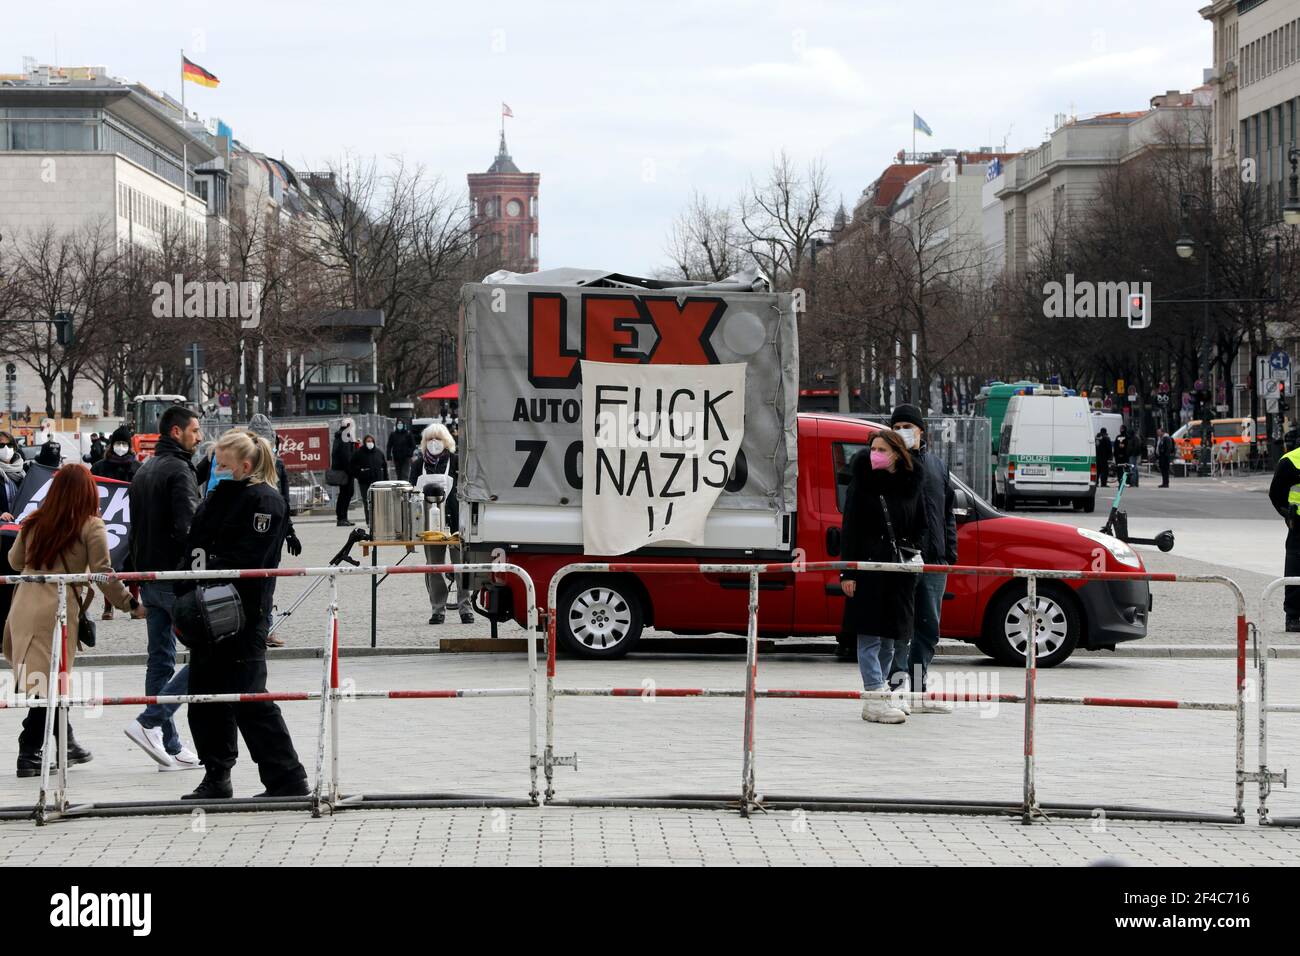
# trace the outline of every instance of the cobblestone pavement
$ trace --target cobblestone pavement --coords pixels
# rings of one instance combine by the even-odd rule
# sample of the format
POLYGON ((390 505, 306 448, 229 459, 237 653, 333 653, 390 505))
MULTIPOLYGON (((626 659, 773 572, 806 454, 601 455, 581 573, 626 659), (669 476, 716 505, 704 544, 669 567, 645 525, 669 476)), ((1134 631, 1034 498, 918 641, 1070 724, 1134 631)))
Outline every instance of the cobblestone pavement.
POLYGON ((4 826, 0 865, 89 866, 212 865, 883 865, 1085 865, 1099 861, 1162 865, 1292 866, 1300 849, 1300 830, 1109 821, 1102 829, 1089 822, 1055 822, 1027 827, 1007 818, 786 812, 743 819, 732 812, 549 808, 521 810, 353 811, 315 821, 292 813, 243 814, 66 821, 43 828, 4 826))
MULTIPOLYGON (((1300 856, 1300 832, 1256 827, 1254 787, 1249 787, 1246 827, 1116 822, 1062 821, 1027 829, 1008 819, 774 812, 747 822, 730 812, 601 809, 345 811, 332 821, 311 821, 305 813, 206 815, 206 833, 193 833, 189 817, 63 821, 41 829, 27 822, 0 823, 0 861, 145 862, 163 857, 204 862, 791 862, 1085 862, 1109 854, 1140 862, 1279 863, 1300 856)), ((853 702, 768 700, 758 703, 758 789, 769 794, 1017 800, 1021 792, 1023 708, 965 708, 950 716, 915 716, 900 727, 866 724, 853 702)), ((1234 719, 1225 713, 1041 706, 1038 730, 1038 793, 1044 803, 1125 804, 1227 814, 1233 801, 1234 719)), ((447 792, 522 797, 528 792, 527 700, 499 699, 345 701, 341 705, 341 786, 344 793, 447 792)), ((733 699, 563 699, 557 701, 556 752, 579 754, 579 770, 556 769, 558 798, 738 792, 742 703, 733 699)), ((1090 659, 1040 673, 1040 695, 1094 694, 1231 700, 1234 664, 1229 660, 1090 659)), ((198 772, 161 774, 121 733, 135 709, 109 708, 75 719, 78 738, 96 757, 70 773, 70 796, 74 802, 174 798, 198 783, 198 772)), ((526 663, 521 653, 345 658, 342 676, 362 689, 526 686, 526 663)), ((560 661, 559 686, 741 686, 742 659, 657 656, 620 662, 560 661)), ((850 689, 857 684, 856 668, 820 658, 778 656, 761 661, 759 686, 850 689)), ((936 676, 993 691, 1018 692, 1019 672, 987 666, 983 658, 943 659, 936 676)), ((0 777, 0 806, 33 804, 38 783, 9 776, 19 715, 0 711, 6 775, 0 777)), ((282 705, 301 757, 314 770, 318 703, 282 705)), ((270 686, 277 691, 318 688, 321 665, 309 659, 272 663, 270 686)), ((1300 739, 1293 716, 1277 716, 1269 747, 1272 767, 1300 767, 1300 739)), ((80 672, 106 694, 137 692, 143 668, 118 666, 80 672)), ((1277 703, 1300 703, 1300 662, 1273 663, 1270 685, 1277 703)), ((1275 815, 1300 816, 1300 791, 1278 789, 1270 801, 1275 815)), ((251 795, 261 788, 245 755, 233 775, 237 795, 251 795)), ((1253 712, 1248 735, 1247 766, 1256 764, 1253 712)))

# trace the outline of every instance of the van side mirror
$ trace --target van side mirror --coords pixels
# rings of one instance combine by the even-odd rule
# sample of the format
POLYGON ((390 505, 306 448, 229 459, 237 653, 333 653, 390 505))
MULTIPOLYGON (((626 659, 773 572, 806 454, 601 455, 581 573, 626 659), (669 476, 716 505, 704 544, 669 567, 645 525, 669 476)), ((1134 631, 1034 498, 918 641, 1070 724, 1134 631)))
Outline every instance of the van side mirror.
POLYGON ((964 488, 954 488, 953 512, 958 524, 970 520, 974 515, 974 504, 964 488))

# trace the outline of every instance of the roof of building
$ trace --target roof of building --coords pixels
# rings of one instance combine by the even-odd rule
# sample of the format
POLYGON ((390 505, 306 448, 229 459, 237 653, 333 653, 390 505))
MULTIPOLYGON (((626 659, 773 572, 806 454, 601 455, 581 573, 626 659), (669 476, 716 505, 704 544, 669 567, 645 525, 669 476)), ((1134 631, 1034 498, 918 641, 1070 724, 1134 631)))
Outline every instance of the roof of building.
POLYGON ((491 174, 508 174, 521 172, 511 158, 507 150, 504 134, 502 130, 500 142, 499 151, 486 173, 491 174))

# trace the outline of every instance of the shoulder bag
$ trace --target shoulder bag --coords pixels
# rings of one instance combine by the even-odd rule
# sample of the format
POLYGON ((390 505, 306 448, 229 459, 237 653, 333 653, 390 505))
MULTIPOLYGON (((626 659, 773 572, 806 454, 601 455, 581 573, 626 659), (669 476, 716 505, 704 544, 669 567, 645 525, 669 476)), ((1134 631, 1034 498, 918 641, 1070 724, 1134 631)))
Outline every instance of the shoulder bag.
MULTIPOLYGON (((97 632, 95 622, 88 617, 86 613, 94 599, 94 584, 87 584, 87 596, 83 602, 76 585, 70 585, 77 598, 78 617, 77 622, 77 642, 83 646, 89 648, 95 646, 97 638, 97 632)), ((70 573, 65 558, 61 556, 59 562, 63 564, 65 573, 70 573)))
POLYGON ((886 500, 883 495, 879 495, 878 499, 880 503, 885 524, 896 561, 901 564, 924 565, 924 560, 919 549, 904 545, 900 545, 895 535, 886 500))

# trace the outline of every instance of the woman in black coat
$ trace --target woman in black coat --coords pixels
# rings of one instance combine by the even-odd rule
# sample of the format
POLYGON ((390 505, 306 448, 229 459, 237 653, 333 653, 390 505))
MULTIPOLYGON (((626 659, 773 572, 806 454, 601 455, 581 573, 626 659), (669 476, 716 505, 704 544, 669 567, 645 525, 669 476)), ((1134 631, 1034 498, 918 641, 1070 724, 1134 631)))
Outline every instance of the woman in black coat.
MULTIPOLYGON (((924 519, 921 501, 921 476, 899 435, 883 428, 874 435, 869 450, 857 454, 852 461, 852 478, 846 497, 841 554, 842 560, 890 562, 905 560, 919 548, 924 519)), ((916 578, 910 573, 846 571, 841 574, 842 587, 849 599, 848 618, 857 636, 857 655, 865 691, 885 691, 886 679, 896 641, 909 641, 912 635, 916 578)), ((863 719, 885 723, 901 723, 907 718, 904 709, 887 700, 867 700, 863 708, 863 719)))
POLYGON ((362 447, 352 454, 349 466, 349 474, 357 481, 364 508, 367 525, 371 523, 370 504, 368 490, 374 482, 388 479, 388 470, 385 455, 378 447, 374 435, 365 435, 362 447))

